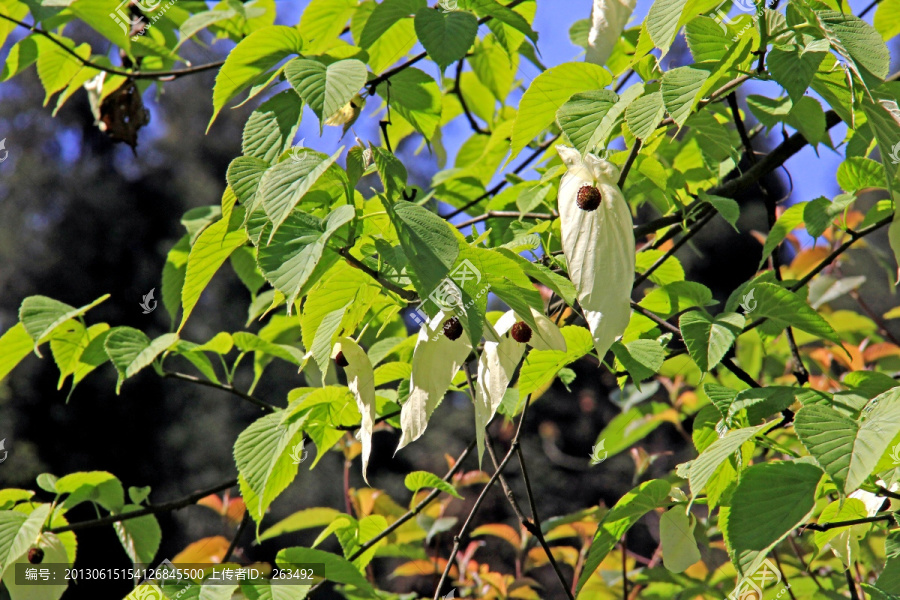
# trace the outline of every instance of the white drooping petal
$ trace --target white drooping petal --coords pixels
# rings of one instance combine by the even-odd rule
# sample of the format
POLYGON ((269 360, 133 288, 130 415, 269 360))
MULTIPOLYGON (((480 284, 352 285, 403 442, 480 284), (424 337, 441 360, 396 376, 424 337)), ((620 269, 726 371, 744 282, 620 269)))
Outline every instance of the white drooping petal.
POLYGON ((7 569, 0 573, 3 577, 3 581, 12 600, 59 600, 63 595, 68 587, 65 583, 54 585, 37 585, 33 582, 17 583, 14 575, 17 564, 23 564, 29 567, 35 566, 58 565, 69 565, 69 559, 64 545, 57 535, 50 533, 42 533, 38 546, 44 551, 43 562, 39 565, 32 565, 28 562, 27 553, 29 546, 25 546, 23 554, 7 565, 2 565, 7 569))
POLYGON ((367 484, 367 467, 371 451, 374 422, 377 416, 376 407, 374 377, 374 371, 368 356, 356 342, 350 338, 342 337, 334 347, 332 354, 333 359, 340 351, 348 364, 344 369, 347 376, 348 387, 355 398, 361 415, 361 424, 359 432, 359 436, 362 446, 362 474, 367 484))
POLYGON ((455 340, 451 340, 443 334, 443 325, 448 317, 440 311, 436 316, 421 329, 413 354, 409 398, 403 405, 401 411, 401 426, 402 434, 397 450, 418 439, 425 431, 428 419, 440 403, 451 383, 453 378, 465 361, 472 349, 471 343, 465 333, 455 340))
POLYGON ((566 341, 559 328, 554 321, 542 313, 532 308, 531 312, 537 326, 529 343, 533 347, 538 350, 550 350, 567 351, 567 346, 566 341))
POLYGON ((519 320, 513 311, 508 311, 494 324, 494 329, 500 337, 498 342, 486 341, 479 360, 476 387, 476 396, 474 400, 479 467, 483 456, 484 448, 484 430, 500 404, 516 369, 525 351, 525 345, 504 334, 519 320))
POLYGON ((618 170, 614 164, 590 154, 583 160, 577 150, 564 146, 557 146, 557 151, 569 170, 561 179, 558 198, 563 250, 567 260, 569 276, 576 289, 579 302, 585 314, 595 347, 601 360, 615 339, 623 333, 628 324, 631 312, 630 303, 635 267, 635 250, 632 219, 630 210, 617 184, 618 170), (603 200, 597 210, 589 211, 580 209, 576 202, 578 191, 584 185, 597 186, 603 200))
POLYGON ((586 51, 586 61, 603 66, 609 58, 636 5, 636 0, 594 0, 591 13, 591 27, 589 31, 588 44, 586 51))

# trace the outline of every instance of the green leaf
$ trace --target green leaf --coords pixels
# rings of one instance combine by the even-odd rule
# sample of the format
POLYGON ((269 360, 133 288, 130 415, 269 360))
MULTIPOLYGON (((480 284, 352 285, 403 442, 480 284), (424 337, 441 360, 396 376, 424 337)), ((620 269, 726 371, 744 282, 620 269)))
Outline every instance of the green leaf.
POLYGON ((618 99, 618 95, 611 91, 602 89, 575 94, 556 112, 556 119, 561 129, 574 147, 583 154, 590 150, 589 143, 599 123, 616 103, 618 99))
POLYGON ((283 59, 292 54, 301 54, 303 43, 300 31, 293 27, 278 25, 258 29, 245 38, 229 53, 217 76, 213 91, 213 105, 214 111, 209 124, 210 126, 226 103, 258 79, 283 59))
POLYGON ((636 137, 642 140, 647 139, 656 129, 665 116, 665 107, 661 92, 654 92, 639 98, 629 105, 625 112, 626 125, 636 137))
POLYGON ((258 256, 259 266, 266 278, 274 287, 285 295, 289 313, 294 302, 304 289, 310 288, 337 259, 336 253, 332 251, 326 252, 327 242, 341 227, 355 218, 355 208, 350 205, 342 205, 330 213, 324 220, 296 211, 292 212, 272 239, 270 245, 259 247, 258 256))
POLYGON ((836 197, 831 201, 824 197, 820 197, 805 204, 803 212, 803 220, 808 233, 814 237, 818 237, 822 235, 829 226, 831 226, 836 217, 842 214, 845 210, 856 198, 854 194, 842 194, 836 197))
POLYGON ((572 96, 577 93, 604 88, 612 81, 611 74, 601 66, 580 62, 569 62, 548 69, 535 78, 523 95, 521 100, 513 129, 510 160, 516 157, 523 148, 537 138, 541 132, 553 122, 557 110, 572 96))
POLYGON ((868 404, 860 421, 855 421, 829 407, 820 405, 804 406, 795 416, 795 429, 801 441, 818 463, 832 478, 842 493, 848 494, 857 489, 872 472, 893 439, 900 431, 900 391, 893 389, 878 396, 868 404))
POLYGON ((109 298, 109 294, 106 294, 89 304, 76 309, 66 304, 45 296, 31 296, 22 301, 19 311, 19 319, 23 326, 34 342, 34 350, 40 356, 38 346, 49 338, 59 326, 71 319, 82 316, 89 310, 109 298))
POLYGON ((374 593, 372 586, 354 565, 341 557, 330 553, 314 549, 298 547, 281 549, 276 556, 276 561, 279 566, 319 564, 324 564, 324 572, 327 576, 327 580, 354 586, 359 589, 370 594, 374 593))
POLYGON ((183 314, 178 330, 180 332, 199 300, 201 294, 221 266, 236 249, 247 241, 247 230, 238 228, 227 216, 204 229, 192 246, 187 261, 184 283, 181 292, 183 314))
POLYGON ((848 60, 850 68, 856 72, 867 86, 875 86, 888 75, 890 63, 890 54, 880 35, 873 27, 858 17, 831 10, 815 12, 820 26, 836 52, 848 60))
POLYGON ((441 120, 442 106, 442 99, 440 89, 434 79, 422 71, 414 68, 407 68, 394 75, 388 80, 378 86, 377 91, 405 120, 428 139, 432 138, 441 120))
POLYGON ((698 95, 703 85, 710 77, 709 71, 699 69, 689 66, 684 66, 667 71, 663 76, 661 83, 661 92, 665 107, 674 121, 680 126, 684 124, 699 99, 698 95))
POLYGON ((603 560, 615 546, 623 535, 645 514, 667 503, 671 485, 663 480, 656 479, 643 483, 623 496, 603 518, 600 523, 591 544, 577 588, 576 595, 595 572, 603 560))
POLYGON ((399 21, 415 14, 421 9, 427 6, 426 0, 387 0, 377 4, 366 22, 359 39, 359 46, 365 49, 369 48, 374 44, 399 21))
POLYGON ((70 321, 65 333, 56 333, 50 343, 52 354, 60 372, 60 376, 57 389, 61 389, 67 377, 75 372, 79 365, 81 357, 91 341, 109 329, 109 325, 104 323, 98 324, 87 328, 77 321, 70 321))
POLYGON ((307 48, 307 54, 318 54, 332 47, 356 9, 358 4, 356 0, 312 0, 303 10, 298 28, 307 48))
POLYGON ((529 394, 549 383, 555 378, 559 370, 590 352, 593 347, 593 341, 589 331, 583 327, 567 326, 560 330, 566 341, 567 351, 551 350, 533 350, 528 353, 520 371, 519 380, 519 394, 520 402, 529 394))
POLYGON ((302 443, 303 437, 302 426, 306 423, 306 418, 301 418, 283 425, 281 413, 275 413, 264 416, 253 423, 238 436, 234 448, 234 455, 239 474, 239 484, 249 512, 257 523, 257 529, 266 511, 273 501, 287 488, 297 475, 298 467, 291 457, 292 448, 302 443))
POLYGON ((38 540, 41 534, 41 530, 49 515, 52 507, 50 504, 39 504, 30 514, 14 511, 0 511, 0 577, 4 574, 5 569, 28 551, 38 540))
POLYGON ((739 574, 753 573, 769 551, 773 547, 794 529, 805 522, 815 508, 815 493, 822 474, 818 467, 803 463, 782 461, 753 465, 744 471, 738 484, 732 495, 732 503, 726 526, 726 538, 729 542, 730 554, 739 574))
POLYGON ((887 41, 900 34, 900 0, 884 0, 876 7, 873 23, 874 28, 880 33, 883 40, 887 41))
POLYGON ((450 225, 432 212, 411 202, 401 201, 393 205, 383 201, 392 222, 397 231, 401 248, 408 260, 411 278, 420 296, 424 299, 437 287, 455 263, 459 253, 458 241, 450 225))
POLYGON ((450 64, 463 58, 475 40, 478 27, 478 20, 471 12, 453 11, 446 12, 439 9, 425 7, 416 12, 414 24, 417 37, 427 52, 430 58, 436 62, 442 71, 450 64))
POLYGON ((841 345, 840 337, 828 323, 800 297, 786 289, 771 283, 757 283, 752 287, 758 306, 752 311, 753 318, 766 317, 784 327, 790 326, 841 345))
POLYGON ((825 56, 825 52, 804 52, 802 47, 795 46, 785 48, 774 47, 766 56, 766 64, 772 76, 787 92, 792 101, 796 103, 804 96, 825 56))
MULTIPOLYGON (((135 565, 147 565, 152 562, 159 548, 162 536, 161 530, 155 515, 147 515, 142 517, 121 521, 113 524, 120 541, 129 557, 135 565)), ((141 506, 131 504, 124 507, 120 514, 141 510, 141 506)))
POLYGON ((717 439, 711 445, 701 452, 699 456, 691 462, 688 475, 692 497, 697 497, 706 486, 710 479, 721 465, 740 449, 742 445, 750 440, 767 425, 745 428, 729 431, 722 437, 717 439))
POLYGON ((737 231, 739 231, 736 225, 737 221, 740 216, 740 208, 737 202, 732 199, 714 195, 710 195, 703 191, 700 191, 699 196, 702 201, 710 203, 723 218, 737 231))
POLYGON ((671 572, 680 573, 702 559, 694 534, 695 521, 692 515, 686 514, 683 505, 677 505, 661 515, 659 528, 660 534, 660 544, 662 551, 664 566, 671 572))
POLYGON ((651 6, 645 21, 647 30, 651 39, 658 49, 662 49, 662 55, 665 56, 672 42, 679 27, 679 23, 682 12, 687 4, 687 0, 657 0, 651 6))
POLYGON ((710 62, 718 63, 725 55, 728 49, 733 43, 729 38, 729 35, 717 21, 712 18, 704 16, 700 16, 690 20, 685 26, 685 37, 695 63, 710 62))
POLYGON ((336 520, 342 513, 336 509, 325 507, 317 507, 315 508, 303 509, 283 519, 269 528, 262 534, 258 538, 260 542, 282 535, 286 533, 325 526, 336 520))
POLYGON ((131 48, 130 23, 130 15, 127 6, 116 5, 106 0, 76 0, 70 4, 69 9, 74 15, 116 45, 129 52, 131 48))
POLYGON ((175 51, 197 33, 216 23, 231 19, 237 16, 237 12, 229 9, 227 10, 210 10, 197 13, 191 16, 182 23, 178 29, 180 35, 175 51))
POLYGON ((631 376, 639 390, 639 384, 656 374, 661 367, 665 359, 665 350, 656 340, 640 339, 624 344, 615 341, 611 347, 616 358, 625 368, 631 376))
POLYGON ((390 200, 394 200, 398 198, 405 189, 408 175, 406 169, 400 160, 394 154, 387 150, 378 146, 370 145, 374 162, 378 173, 383 183, 385 192, 390 200))
POLYGON ((294 59, 287 64, 284 71, 285 76, 298 95, 307 103, 320 120, 320 133, 325 121, 343 108, 366 83, 368 72, 364 63, 355 59, 340 60, 327 66, 320 61, 305 59, 294 59))
POLYGON ((745 323, 744 317, 736 313, 728 313, 720 314, 714 317, 703 311, 691 311, 681 316, 679 324, 685 343, 691 357, 702 371, 710 371, 721 361, 740 333, 745 323))
POLYGON ((815 99, 809 96, 804 96, 794 103, 788 115, 787 123, 796 129, 814 146, 826 139, 826 118, 820 103, 815 99))
POLYGON ((837 169, 837 181, 843 191, 853 194, 861 190, 873 188, 882 189, 886 188, 885 170, 882 164, 873 160, 862 157, 848 157, 837 169))
POLYGON ((258 194, 262 199, 262 206, 272 222, 268 239, 269 244, 276 233, 302 199, 342 153, 344 148, 340 147, 330 158, 318 152, 307 150, 292 155, 291 159, 283 161, 266 171, 260 180, 258 194))
POLYGON ((173 326, 176 321, 178 311, 181 306, 181 298, 186 272, 187 262, 191 247, 189 234, 185 234, 168 252, 162 274, 161 294, 164 307, 169 315, 173 326))
POLYGON ((80 503, 86 501, 96 502, 111 512, 122 510, 124 506, 124 489, 119 479, 110 473, 104 471, 75 472, 60 478, 56 482, 56 492, 60 495, 69 495, 62 504, 67 510, 80 503))
POLYGON ((9 329, 0 337, 0 380, 4 379, 19 362, 26 357, 33 348, 33 339, 28 333, 21 321, 9 329))
POLYGON ((803 214, 806 203, 801 202, 791 206, 783 212, 771 229, 766 239, 758 268, 761 268, 769 256, 787 236, 790 232, 797 228, 803 221, 803 214))
POLYGON ((453 486, 436 475, 425 471, 416 471, 407 475, 404 481, 405 486, 414 494, 423 488, 434 488, 460 499, 464 499, 453 486))
MULTIPOLYGON (((291 145, 301 120, 303 104, 291 90, 285 90, 275 95, 257 108, 249 117, 244 127, 242 137, 242 150, 244 155, 261 159, 270 164, 276 161, 291 145)), ((241 194, 234 190, 238 197, 242 198, 241 194)))
POLYGON ((672 419, 672 410, 670 405, 659 402, 649 402, 640 404, 629 409, 613 418, 598 435, 597 444, 603 443, 609 458, 625 450, 648 435, 664 422, 672 419))
POLYGON ((172 346, 179 339, 176 333, 165 334, 152 341, 142 332, 130 327, 118 327, 111 329, 105 340, 105 347, 108 355, 119 375, 115 392, 118 394, 125 379, 129 378, 150 364, 163 352, 172 346))
MULTIPOLYGON (((66 87, 76 74, 82 69, 83 63, 74 58, 71 54, 56 45, 45 48, 37 57, 37 72, 45 91, 44 107, 46 106, 53 94, 66 87)), ((90 59, 91 49, 88 44, 82 44, 75 48, 73 42, 63 37, 61 43, 63 43, 73 52, 85 60, 90 59)))

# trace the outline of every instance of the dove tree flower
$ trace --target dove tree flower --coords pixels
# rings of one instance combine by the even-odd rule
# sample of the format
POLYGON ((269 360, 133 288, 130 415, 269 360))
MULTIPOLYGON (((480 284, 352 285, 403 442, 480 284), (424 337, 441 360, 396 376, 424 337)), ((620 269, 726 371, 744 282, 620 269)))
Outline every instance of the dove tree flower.
POLYGON ((367 468, 371 450, 374 422, 377 416, 376 409, 374 377, 374 370, 366 353, 353 339, 346 337, 341 337, 335 345, 332 352, 332 357, 339 365, 343 367, 347 376, 347 385, 356 400, 361 416, 361 423, 358 436, 362 444, 362 470, 363 476, 367 483, 367 468))
POLYGON ((629 321, 631 312, 630 301, 635 269, 635 247, 633 233, 633 223, 630 210, 617 184, 619 172, 615 165, 590 153, 583 157, 575 148, 559 145, 556 150, 568 169, 561 181, 558 198, 563 250, 567 260, 569 277, 576 289, 578 299, 590 329, 596 351, 601 359, 617 337, 623 333, 629 321))
POLYGON ((591 27, 589 31, 586 61, 595 64, 604 65, 609 58, 636 5, 636 0, 594 0, 591 13, 591 27))
POLYGON ((428 419, 442 400, 453 379, 472 349, 472 345, 456 318, 450 317, 441 311, 420 329, 411 364, 410 395, 401 410, 401 437, 397 451, 419 438, 425 431, 428 419))
POLYGON ((483 431, 496 412, 513 377, 514 373, 526 350, 527 345, 539 350, 567 350, 566 341, 556 324, 546 316, 531 307, 531 314, 537 327, 533 329, 522 320, 514 311, 510 310, 500 317, 494 326, 500 340, 485 342, 478 366, 475 403, 476 436, 480 466, 485 445, 483 431))

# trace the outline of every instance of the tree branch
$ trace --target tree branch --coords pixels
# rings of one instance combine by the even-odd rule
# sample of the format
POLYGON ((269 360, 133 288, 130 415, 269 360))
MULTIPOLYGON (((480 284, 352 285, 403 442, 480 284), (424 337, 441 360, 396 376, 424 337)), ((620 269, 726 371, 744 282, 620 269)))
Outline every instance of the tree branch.
POLYGON ((492 218, 528 218, 542 220, 551 220, 559 217, 555 211, 552 213, 522 213, 515 211, 490 211, 454 226, 458 229, 492 218))
POLYGON ((814 523, 804 526, 803 529, 821 532, 836 528, 861 524, 889 521, 894 519, 895 513, 890 513, 862 518, 840 521, 831 522, 823 524, 814 523))
POLYGON ((254 396, 250 394, 237 389, 230 385, 207 380, 191 375, 179 372, 165 371, 163 377, 185 381, 228 392, 235 395, 267 412, 274 412, 280 408, 254 396))
POLYGON ((76 59, 84 66, 111 74, 123 76, 133 79, 175 79, 181 77, 219 68, 224 64, 224 60, 186 68, 166 71, 132 71, 101 65, 81 57, 71 48, 62 43, 52 34, 34 25, 30 25, 4 14, 0 13, 0 17, 32 32, 48 39, 76 59))
MULTIPOLYGON (((442 492, 438 489, 434 489, 413 508, 408 511, 391 524, 384 530, 374 537, 361 545, 358 549, 349 556, 347 560, 352 561, 359 557, 379 541, 387 536, 413 517, 417 515, 442 492)), ((443 478, 444 481, 449 482, 453 476, 461 467, 464 460, 475 446, 476 443, 474 439, 459 456, 454 464, 443 478)))
POLYGON ((345 258, 349 264, 359 269, 374 279, 386 289, 396 294, 408 302, 415 302, 419 300, 418 295, 413 291, 405 289, 387 280, 377 271, 371 268, 352 255, 347 248, 341 248, 337 250, 338 254, 345 258))
MULTIPOLYGON (((492 188, 466 204, 448 214, 439 216, 444 219, 450 219, 462 213, 487 198, 495 195, 507 185, 508 181, 504 179, 497 184, 492 188)), ((518 166, 513 171, 514 174, 518 174, 524 170, 561 136, 557 134, 552 138, 541 144, 518 166)))
POLYGON ((481 128, 472 114, 467 104, 461 89, 461 78, 464 60, 465 59, 460 59, 457 63, 454 92, 457 96, 460 102, 460 104, 472 130, 479 134, 486 135, 490 135, 490 131, 481 128))
POLYGON ((475 515, 486 497, 488 492, 512 457, 519 442, 523 424, 529 408, 531 397, 530 393, 526 399, 516 432, 511 443, 510 449, 504 457, 476 500, 460 531, 454 537, 454 544, 444 570, 436 588, 433 600, 439 600, 441 589, 448 576, 449 572, 458 553, 462 540, 466 537, 475 515))
POLYGON ((148 506, 142 509, 125 513, 115 514, 89 521, 79 522, 46 530, 47 532, 56 534, 68 531, 74 531, 103 526, 144 516, 177 510, 195 504, 199 500, 207 496, 233 487, 239 484, 236 478, 207 489, 196 492, 183 498, 166 503, 148 506))

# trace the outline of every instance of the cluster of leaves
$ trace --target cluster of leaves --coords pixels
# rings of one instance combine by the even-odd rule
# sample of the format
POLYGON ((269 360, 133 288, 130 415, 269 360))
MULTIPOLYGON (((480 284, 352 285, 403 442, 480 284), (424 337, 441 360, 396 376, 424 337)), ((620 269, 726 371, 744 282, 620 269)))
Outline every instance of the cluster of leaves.
MULTIPOLYGON (((187 233, 168 253, 161 294, 174 331, 153 339, 136 329, 86 321, 96 301, 79 309, 42 295, 24 299, 17 324, 0 336, 0 377, 46 345, 70 389, 107 361, 119 373, 117 388, 143 370, 227 389, 265 412, 238 437, 233 448, 241 496, 261 540, 308 528, 324 528, 312 548, 284 548, 278 564, 321 563, 347 598, 401 597, 375 589, 365 570, 376 557, 409 557, 393 574, 444 573, 465 593, 484 598, 539 598, 530 570, 550 563, 569 597, 620 598, 631 576, 650 598, 689 590, 696 596, 721 597, 788 546, 778 566, 797 598, 841 593, 861 560, 860 586, 877 599, 900 593, 894 513, 879 512, 886 498, 899 498, 900 390, 890 374, 900 366, 900 348, 877 320, 829 306, 863 284, 836 268, 854 243, 893 220, 893 200, 880 201, 864 213, 854 205, 861 190, 896 190, 898 165, 888 159, 900 143, 900 84, 888 77, 890 56, 883 40, 898 34, 899 1, 883 0, 870 26, 837 0, 796 0, 783 13, 767 8, 725 24, 709 17, 719 0, 655 0, 644 22, 626 31, 591 31, 590 21, 573 25, 572 40, 587 47, 598 35, 619 36, 606 64, 566 63, 545 69, 536 54, 535 1, 460 0, 456 11, 426 6, 425 0, 312 0, 297 26, 275 25, 275 0, 174 3, 147 28, 134 11, 130 30, 118 21, 114 0, 0 2, 0 41, 30 14, 33 32, 12 45, 0 81, 36 65, 41 82, 58 107, 86 84, 96 104, 128 85, 140 90, 206 67, 175 68, 182 45, 203 32, 237 42, 220 67, 213 93, 213 118, 236 97, 265 98, 245 123, 242 155, 231 161, 221 205, 192 210, 181 219, 187 233), (571 381, 570 363, 591 356, 617 374, 629 398, 599 437, 611 456, 641 441, 661 423, 690 424, 697 457, 663 478, 644 481, 609 510, 599 506, 537 524, 520 515, 520 529, 493 523, 461 534, 507 540, 517 556, 515 573, 498 572, 475 559, 479 546, 455 547, 450 558, 429 559, 422 544, 458 525, 444 513, 464 487, 495 483, 517 443, 492 475, 479 471, 409 474, 409 510, 374 488, 348 490, 355 515, 324 507, 303 509, 282 522, 261 528, 269 507, 298 475, 296 448, 308 439, 318 448, 311 470, 329 449, 366 463, 375 425, 404 430, 404 444, 415 439, 447 391, 478 395, 466 362, 481 360, 501 336, 498 313, 488 311, 486 289, 531 328, 563 340, 559 347, 524 347, 504 373, 497 406, 478 416, 481 426, 497 412, 514 420, 558 378, 571 381), (584 322, 556 203, 566 167, 550 147, 562 136, 581 154, 598 153, 623 169, 619 185, 632 212, 647 205, 661 217, 636 227, 636 307, 608 358, 584 322), (738 287, 714 315, 711 290, 686 278, 674 251, 718 214, 735 226, 742 210, 734 199, 807 143, 844 153, 836 178, 844 194, 795 204, 777 216, 773 200, 759 273, 738 287), (205 287, 227 261, 250 292, 246 330, 220 333, 201 344, 182 335, 205 287), (357 118, 387 111, 381 142, 328 154, 292 145, 305 105, 324 126, 349 127, 357 118), (458 283, 463 353, 419 352, 449 316, 430 298, 463 266, 479 275, 458 283), (426 190, 411 187, 392 147, 411 136, 420 138, 442 165, 426 190), (650 512, 659 515, 660 554, 642 564, 612 551, 629 528, 650 512), (271 402, 253 396, 256 384, 276 359, 296 366, 306 384, 271 402), (732 91, 750 80, 774 80, 785 93, 779 97, 749 96, 746 104, 761 126, 748 133, 732 91), (74 22, 82 22, 114 44, 123 66, 64 35, 74 22), (464 117, 474 129, 449 167, 440 137, 443 126, 464 117), (800 227, 826 244, 800 251, 790 265, 780 265, 778 249, 800 227), (749 144, 764 128, 796 131, 764 159, 756 159, 749 144), (694 62, 663 71, 660 61, 682 29, 694 62), (437 200, 485 225, 467 237, 434 209, 437 200), (419 302, 431 321, 422 333, 410 335, 406 310, 419 302), (246 393, 233 385, 244 358, 252 361, 253 385, 246 393), (516 75, 522 59, 542 70, 536 80, 523 84, 516 75), (491 187, 499 171, 529 147, 530 153, 506 179, 491 187), (641 393, 634 386, 655 377, 669 396, 641 393), (342 556, 314 548, 333 533, 341 544, 342 556), (842 120, 847 138, 834 141, 828 131, 842 120), (537 180, 518 176, 537 160, 537 180), (441 367, 427 386, 416 374, 441 367), (415 65, 431 60, 438 79, 415 65), (331 362, 339 348, 346 373, 331 362), (402 412, 422 426, 413 433, 402 412), (753 165, 738 173, 742 155, 753 165), (608 149, 622 139, 626 152, 608 149), (548 315, 563 326, 551 332, 548 315)), ((122 483, 109 473, 87 472, 37 479, 54 501, 39 502, 29 490, 0 490, 0 576, 14 599, 20 592, 7 574, 37 543, 67 563, 75 560, 75 537, 64 516, 76 503, 91 502, 110 516, 126 551, 136 564, 154 561, 161 534, 145 490, 130 488, 126 505, 122 483)), ((268 582, 247 582, 226 590, 243 598, 304 598, 312 588, 268 589, 268 582)), ((48 587, 46 598, 59 598, 65 589, 48 587)), ((642 478, 650 456, 637 463, 642 478)), ((479 367, 479 389, 489 388, 479 367)))

